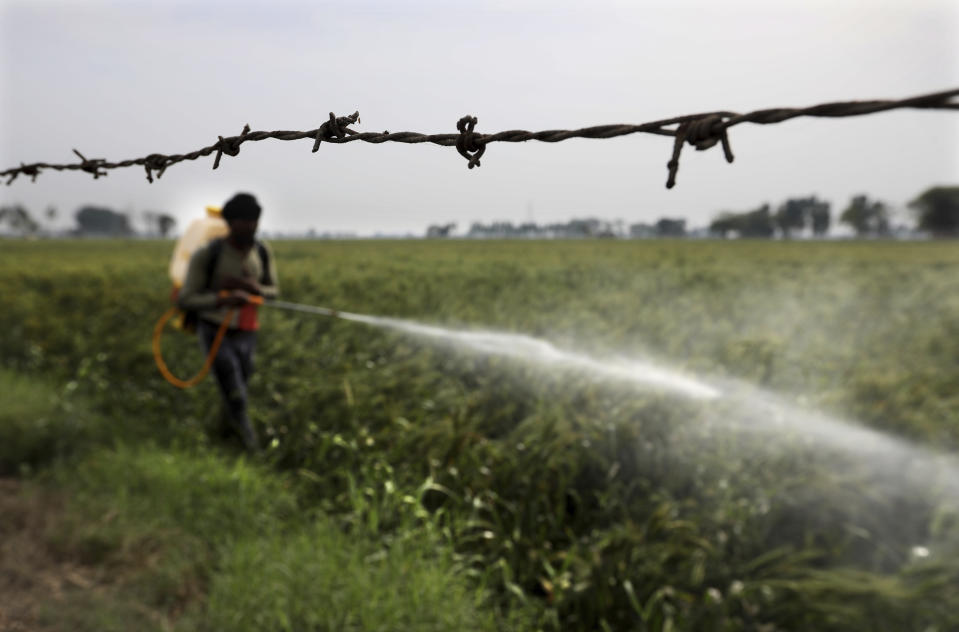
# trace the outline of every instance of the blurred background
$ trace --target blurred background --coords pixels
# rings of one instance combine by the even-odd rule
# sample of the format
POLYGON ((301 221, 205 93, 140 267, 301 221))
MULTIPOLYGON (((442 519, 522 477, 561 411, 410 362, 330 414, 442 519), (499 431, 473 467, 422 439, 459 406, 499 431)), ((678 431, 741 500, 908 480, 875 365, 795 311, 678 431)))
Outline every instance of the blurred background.
MULTIPOLYGON (((89 158, 124 159, 193 151, 242 130, 314 130, 329 116, 361 112, 357 130, 451 133, 462 115, 478 116, 477 131, 571 129, 609 123, 637 123, 701 111, 799 107, 831 101, 905 97, 959 86, 959 7, 949 0, 729 2, 481 2, 186 2, 5 0, 0 6, 0 164, 75 162, 74 147, 89 158)), ((684 153, 676 189, 664 189, 672 139, 646 135, 600 140, 492 145, 479 169, 469 170, 454 149, 427 145, 326 145, 311 155, 311 141, 250 143, 211 172, 212 157, 174 166, 150 186, 141 167, 113 171, 105 182, 77 172, 45 173, 34 183, 24 176, 0 191, 0 204, 23 207, 52 231, 76 228, 76 212, 85 205, 126 213, 139 231, 157 231, 156 215, 169 215, 179 225, 241 189, 251 191, 265 203, 262 228, 269 233, 351 235, 424 235, 430 225, 456 224, 449 234, 467 234, 474 223, 555 224, 596 217, 623 234, 634 224, 654 225, 660 219, 685 219, 687 231, 704 228, 723 211, 744 212, 816 195, 838 214, 859 194, 886 205, 892 225, 909 223, 908 203, 931 186, 950 183, 956 177, 959 120, 948 112, 898 111, 842 120, 800 119, 765 127, 743 124, 730 130, 735 164, 726 164, 719 149, 684 153)), ((833 222, 832 230, 852 232, 850 225, 833 222)))

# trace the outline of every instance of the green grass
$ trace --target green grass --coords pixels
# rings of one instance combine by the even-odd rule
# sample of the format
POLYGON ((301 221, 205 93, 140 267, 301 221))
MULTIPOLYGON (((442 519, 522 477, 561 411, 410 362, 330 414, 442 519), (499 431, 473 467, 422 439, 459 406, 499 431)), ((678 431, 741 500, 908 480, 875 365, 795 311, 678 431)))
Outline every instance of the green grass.
POLYGON ((29 471, 82 449, 86 446, 108 440, 113 434, 106 421, 88 411, 78 414, 65 389, 53 387, 43 381, 0 368, 0 437, 0 475, 6 476, 29 471))
POLYGON ((61 465, 52 475, 58 489, 67 490, 83 512, 60 545, 64 550, 79 552, 88 563, 115 564, 145 555, 145 551, 159 552, 159 561, 132 583, 128 593, 155 608, 174 613, 184 593, 199 591, 178 624, 182 629, 237 630, 384 630, 406 628, 498 630, 496 619, 484 608, 485 592, 471 584, 446 543, 425 529, 385 541, 376 533, 298 508, 296 497, 285 477, 246 461, 213 454, 122 447, 92 453, 80 462, 61 465), (106 525, 103 516, 112 516, 106 525))
MULTIPOLYGON (((61 559, 100 569, 104 590, 68 593, 60 602, 51 600, 40 609, 40 624, 66 630, 182 629, 187 630, 391 630, 405 627, 427 630, 499 630, 507 621, 488 607, 488 593, 467 577, 467 570, 434 528, 411 529, 401 537, 385 539, 369 527, 374 509, 367 500, 356 511, 361 520, 344 522, 298 506, 295 480, 249 460, 200 447, 188 450, 119 443, 111 447, 77 446, 68 454, 45 454, 37 483, 68 498, 66 513, 41 536, 61 559)), ((55 391, 41 381, 30 382, 7 371, 0 375, 5 393, 32 395, 6 410, 0 432, 3 446, 24 446, 6 441, 7 433, 30 427, 37 451, 54 444, 52 436, 63 432, 57 424, 30 424, 49 412, 47 400, 55 400, 55 391)), ((382 520, 386 511, 415 503, 376 506, 382 520)), ((77 410, 73 416, 82 421, 85 411, 77 410)))
MULTIPOLYGON (((956 628, 959 526, 954 499, 889 475, 900 466, 845 461, 832 448, 806 444, 801 432, 769 438, 728 434, 710 421, 739 413, 726 403, 704 406, 659 393, 615 388, 585 379, 562 379, 507 359, 462 354, 354 323, 265 310, 252 392, 253 419, 273 446, 263 462, 236 460, 211 437, 218 404, 212 383, 184 393, 166 386, 151 363, 149 329, 166 306, 168 242, 11 244, 12 262, 0 276, 15 298, 0 316, 0 361, 30 390, 34 380, 53 380, 65 406, 85 402, 94 418, 109 420, 110 434, 89 443, 122 446, 88 453, 85 469, 55 479, 59 486, 112 490, 107 497, 151 533, 178 533, 188 552, 181 559, 206 559, 203 573, 174 563, 168 577, 199 576, 210 609, 183 622, 226 626, 245 606, 241 592, 253 569, 271 580, 251 597, 267 628, 349 625, 415 627, 403 616, 427 609, 402 589, 404 568, 428 600, 445 583, 458 599, 426 626, 467 620, 550 629, 660 629, 945 630, 956 628), (366 584, 377 585, 384 602, 362 611, 374 619, 330 618, 309 592, 314 585, 352 605, 366 584), (385 615, 406 601, 417 606, 392 620, 385 615), (314 540, 332 552, 331 556, 307 555, 314 540), (916 546, 929 547, 929 559, 912 555, 916 546)), ((952 243, 586 242, 331 242, 274 244, 284 299, 434 323, 528 333, 592 353, 649 356, 705 374, 753 382, 807 407, 845 416, 923 445, 954 451, 959 442, 959 300, 955 291, 959 254, 952 243)), ((92 530, 89 555, 107 561, 139 527, 119 521, 92 530)), ((187 375, 201 363, 194 339, 167 332, 164 351, 175 372, 187 375)), ((8 451, 19 462, 46 463, 62 453, 42 430, 8 451)), ((17 399, 42 400, 26 389, 17 399)))
POLYGON ((243 541, 230 551, 212 584, 203 628, 214 630, 315 630, 319 631, 362 630, 504 630, 504 624, 486 608, 484 592, 471 585, 445 545, 430 538, 415 536, 384 543, 368 537, 357 539, 343 533, 334 524, 320 522, 287 537, 243 541))

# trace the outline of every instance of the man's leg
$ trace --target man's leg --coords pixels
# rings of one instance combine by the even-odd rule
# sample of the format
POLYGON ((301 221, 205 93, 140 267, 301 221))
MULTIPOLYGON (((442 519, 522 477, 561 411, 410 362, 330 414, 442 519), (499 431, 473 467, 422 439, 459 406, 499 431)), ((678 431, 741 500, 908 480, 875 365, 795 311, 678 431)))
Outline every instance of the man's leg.
MULTIPOLYGON (((247 414, 247 392, 242 355, 242 344, 238 344, 234 335, 228 334, 223 340, 213 364, 213 369, 231 424, 249 451, 254 452, 259 450, 258 439, 247 414)), ((198 326, 199 335, 204 352, 208 354, 218 327, 201 321, 198 326)))
POLYGON ((243 377, 244 384, 248 384, 250 378, 254 371, 254 356, 257 338, 257 331, 241 331, 236 333, 236 340, 235 349, 237 350, 240 363, 241 372, 243 377))
POLYGON ((249 450, 256 452, 260 450, 259 441, 252 423, 248 416, 247 409, 247 386, 254 369, 254 355, 257 335, 255 331, 239 331, 234 334, 233 350, 237 358, 239 372, 238 376, 242 383, 242 417, 250 439, 244 434, 244 440, 249 450))

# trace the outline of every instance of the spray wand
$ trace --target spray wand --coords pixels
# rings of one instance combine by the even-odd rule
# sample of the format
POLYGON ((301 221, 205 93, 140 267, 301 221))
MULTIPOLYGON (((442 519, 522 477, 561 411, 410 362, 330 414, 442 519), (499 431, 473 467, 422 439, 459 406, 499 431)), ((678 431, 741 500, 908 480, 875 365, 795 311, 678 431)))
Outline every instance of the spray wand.
POLYGON ((264 305, 270 307, 314 314, 332 317, 339 317, 341 312, 328 308, 271 299, 267 300, 260 296, 251 296, 250 303, 257 305, 264 305))

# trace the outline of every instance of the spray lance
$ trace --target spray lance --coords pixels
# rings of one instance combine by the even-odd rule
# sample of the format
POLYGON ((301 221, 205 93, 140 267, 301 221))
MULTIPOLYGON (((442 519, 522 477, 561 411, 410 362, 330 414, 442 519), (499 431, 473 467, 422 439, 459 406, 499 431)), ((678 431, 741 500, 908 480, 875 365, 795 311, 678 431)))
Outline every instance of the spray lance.
MULTIPOLYGON (((233 318, 237 308, 232 308, 228 310, 219 328, 202 367, 198 373, 189 379, 181 379, 172 374, 162 356, 161 342, 162 333, 168 321, 180 312, 179 308, 173 307, 166 312, 157 322, 154 328, 152 343, 152 348, 155 362, 160 372, 169 383, 181 389, 189 388, 196 385, 206 376, 213 364, 229 325, 233 318)), ((340 312, 327 308, 277 300, 266 300, 261 296, 251 295, 248 300, 249 304, 264 306, 331 317, 340 317, 340 312)), ((230 295, 229 291, 221 291, 220 296, 230 295)))
POLYGON ((252 296, 250 302, 257 305, 263 305, 275 308, 308 313, 332 317, 339 317, 341 312, 328 308, 308 305, 272 299, 266 300, 259 296, 252 296))
MULTIPOLYGON (((615 360, 594 358, 584 354, 559 349, 547 341, 520 334, 513 334, 484 331, 455 330, 411 321, 370 316, 315 306, 275 300, 265 300, 259 296, 250 296, 250 303, 269 307, 344 319, 379 327, 386 327, 409 334, 452 343, 463 349, 486 354, 514 357, 552 368, 559 367, 578 369, 592 375, 666 390, 696 399, 710 400, 723 396, 723 391, 696 378, 640 360, 615 360)), ((217 333, 201 373, 188 380, 180 380, 171 374, 164 363, 160 354, 159 338, 166 320, 175 312, 175 307, 159 321, 154 332, 154 353, 158 368, 169 382, 181 388, 193 386, 203 378, 211 366, 236 308, 229 310, 217 333)))

